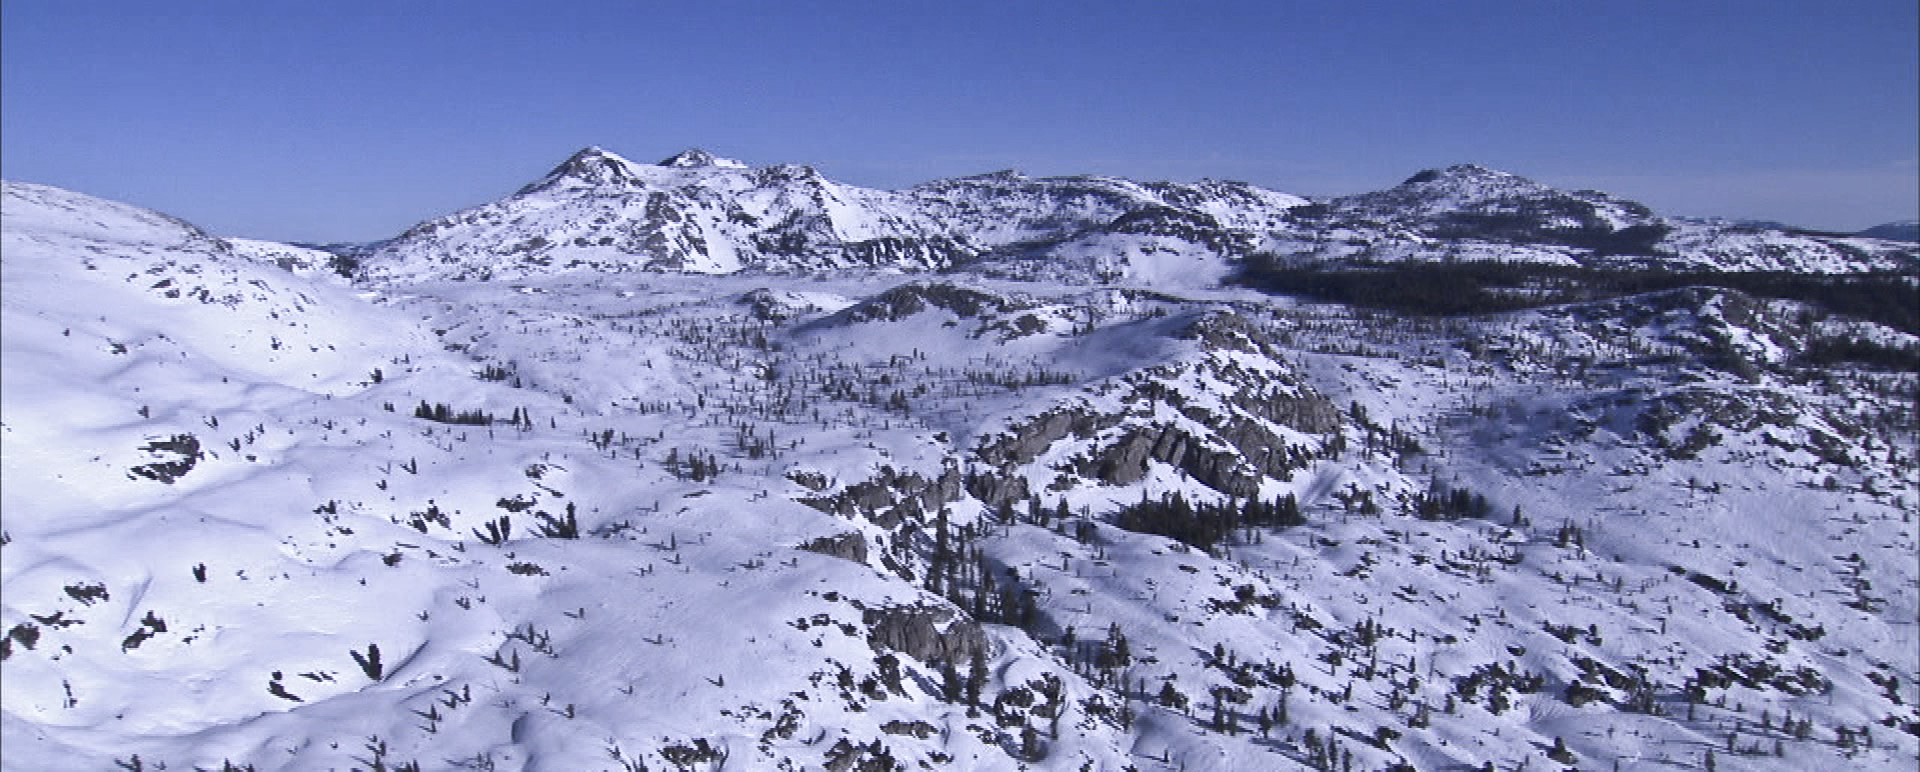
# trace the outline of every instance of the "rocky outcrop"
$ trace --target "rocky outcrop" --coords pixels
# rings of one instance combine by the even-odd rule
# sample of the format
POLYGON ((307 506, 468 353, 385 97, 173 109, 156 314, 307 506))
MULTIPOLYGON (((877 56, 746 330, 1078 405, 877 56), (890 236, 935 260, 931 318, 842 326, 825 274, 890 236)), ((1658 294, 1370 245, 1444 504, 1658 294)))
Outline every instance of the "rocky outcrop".
POLYGON ((1030 308, 1030 304, 1002 296, 941 282, 912 282, 887 290, 847 310, 846 319, 854 323, 876 320, 897 321, 932 308, 944 309, 964 318, 975 318, 991 313, 1003 313, 1030 308))
MULTIPOLYGON (((1256 496, 1263 477, 1288 479, 1294 469, 1304 468, 1319 451, 1282 438, 1272 426, 1318 435, 1338 430, 1342 413, 1325 397, 1292 380, 1286 371, 1242 365, 1245 361, 1210 357, 1196 361, 1146 369, 1127 376, 1121 410, 1101 412, 1084 403, 1061 406, 1013 425, 979 445, 975 456, 995 471, 970 476, 967 490, 991 508, 1024 498, 1030 493, 1018 467, 1031 463, 1064 439, 1090 440, 1111 433, 1073 463, 1070 473, 1112 485, 1130 485, 1144 478, 1151 461, 1166 464, 1229 496, 1256 496), (1184 383, 1198 372, 1232 390, 1203 401, 1191 398, 1184 383), (1169 421, 1163 411, 1170 406, 1188 421, 1169 421)), ((1183 333, 1209 351, 1235 351, 1275 359, 1278 350, 1254 324, 1235 313, 1213 313, 1194 322, 1183 333)))
POLYGON ((129 478, 140 477, 170 484, 191 471, 203 456, 198 439, 193 434, 177 434, 168 439, 156 439, 140 449, 157 458, 172 458, 134 467, 129 474, 129 478))
POLYGON ((989 472, 977 472, 966 477, 966 491, 990 509, 997 509, 1002 506, 1027 499, 1032 494, 1025 477, 1013 472, 1010 468, 1005 470, 997 470, 989 472))
POLYGON ((863 623, 869 630, 869 642, 875 648, 885 648, 900 652, 923 662, 939 661, 961 663, 969 661, 975 652, 988 653, 988 642, 980 625, 946 607, 927 605, 912 605, 863 610, 863 623))
POLYGON ((818 538, 800 545, 796 548, 806 551, 827 555, 862 564, 866 563, 868 556, 868 548, 866 538, 858 532, 849 532, 834 536, 818 538))
POLYGON ((1069 436, 1087 439, 1102 430, 1119 424, 1123 416, 1094 413, 1078 406, 1051 410, 1010 428, 1007 432, 996 436, 978 448, 976 454, 983 461, 997 466, 1028 464, 1056 442, 1069 436))
POLYGON ((1145 477, 1149 461, 1157 461, 1175 467, 1211 488, 1233 496, 1245 497, 1258 493, 1261 475, 1257 467, 1247 462, 1238 452, 1208 447, 1206 441, 1175 427, 1161 425, 1136 428, 1092 458, 1083 459, 1077 466, 1076 472, 1112 485, 1128 485, 1145 477))
POLYGON ((897 511, 904 508, 920 512, 932 511, 965 495, 964 477, 956 466, 950 464, 939 477, 930 480, 915 472, 900 473, 890 466, 882 466, 875 478, 849 485, 836 494, 801 498, 801 502, 821 511, 848 517, 865 515, 884 527, 890 528, 898 524, 905 513, 897 511))

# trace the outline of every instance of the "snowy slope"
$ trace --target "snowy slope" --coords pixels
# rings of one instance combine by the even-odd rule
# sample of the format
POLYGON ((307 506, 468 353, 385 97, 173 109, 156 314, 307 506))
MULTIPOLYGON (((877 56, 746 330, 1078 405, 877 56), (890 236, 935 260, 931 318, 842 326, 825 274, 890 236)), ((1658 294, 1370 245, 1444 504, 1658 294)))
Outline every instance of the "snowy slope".
MULTIPOLYGON (((165 216, 42 186, 6 184, 0 282, 0 476, 0 768, 13 769, 730 769, 1344 769, 1674 769, 1846 769, 1907 770, 1920 753, 1920 566, 1915 566, 1916 369, 1885 365, 1920 349, 1913 332, 1803 303, 1698 287, 1485 317, 1407 318, 1211 286, 1188 271, 1157 289, 1087 286, 1087 271, 1114 270, 1144 283, 1186 260, 1214 265, 1295 223, 1299 200, 1227 183, 1143 185, 1102 178, 971 178, 888 195, 835 188, 794 168, 752 170, 692 152, 652 167, 585 153, 513 198, 400 239, 352 286, 300 248, 215 239, 165 216), (814 272, 635 264, 626 252, 588 270, 510 259, 488 244, 563 225, 599 233, 567 211, 596 206, 619 222, 665 188, 681 220, 721 229, 722 211, 808 212, 823 244, 909 227, 977 249, 974 269, 941 275, 853 269, 832 246, 801 253, 814 272)), ((1540 190, 1480 173, 1491 201, 1540 190)))

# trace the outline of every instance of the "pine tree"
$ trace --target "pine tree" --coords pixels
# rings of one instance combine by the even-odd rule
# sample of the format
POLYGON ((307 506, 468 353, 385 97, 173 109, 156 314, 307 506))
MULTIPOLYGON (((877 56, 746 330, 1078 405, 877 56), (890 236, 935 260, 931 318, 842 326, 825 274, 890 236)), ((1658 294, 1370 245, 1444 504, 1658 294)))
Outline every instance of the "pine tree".
POLYGON ((898 658, 888 651, 876 657, 876 663, 882 684, 891 692, 898 694, 904 694, 902 679, 898 658))
POLYGON ((942 663, 942 683, 943 700, 949 703, 957 703, 961 701, 964 689, 963 681, 953 663, 949 660, 942 663))
POLYGON ((968 674, 965 684, 966 700, 969 707, 969 715, 976 715, 982 693, 988 675, 984 653, 977 647, 973 652, 968 674))
POLYGON ((1572 764, 1574 760, 1574 755, 1570 749, 1566 746, 1562 737, 1556 736, 1554 742, 1552 749, 1548 752, 1548 757, 1563 764, 1572 764))
POLYGON ((1129 642, 1116 621, 1110 626, 1107 644, 1116 667, 1124 667, 1130 664, 1131 659, 1129 642))
POLYGON ((1176 688, 1171 681, 1163 682, 1163 686, 1158 696, 1158 700, 1162 706, 1174 710, 1178 710, 1185 714, 1189 704, 1188 698, 1176 688))

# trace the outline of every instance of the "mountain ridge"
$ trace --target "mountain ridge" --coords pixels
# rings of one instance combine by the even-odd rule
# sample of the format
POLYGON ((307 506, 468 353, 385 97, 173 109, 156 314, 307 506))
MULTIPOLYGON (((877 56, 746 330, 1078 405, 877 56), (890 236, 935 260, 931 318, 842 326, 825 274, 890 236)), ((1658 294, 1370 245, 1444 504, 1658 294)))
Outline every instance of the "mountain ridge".
POLYGON ((1654 267, 1690 270, 1841 272, 1910 270, 1920 263, 1920 252, 1895 242, 1657 216, 1644 205, 1592 191, 1562 191, 1471 163, 1425 170, 1386 190, 1315 201, 1237 181, 1143 182, 1096 175, 1032 178, 1011 170, 928 182, 891 192, 831 182, 812 167, 784 164, 755 168, 693 148, 652 165, 639 164, 597 147, 589 146, 508 198, 421 224, 369 251, 365 264, 372 278, 513 278, 558 271, 676 271, 711 274, 859 269, 902 272, 971 272, 1000 277, 1057 279, 1082 283, 1173 282, 1196 286, 1219 282, 1255 253, 1302 264, 1503 259, 1596 267, 1654 267))
POLYGON ((1920 242, 1920 220, 1906 220, 1881 224, 1859 231, 1854 235, 1897 241, 1920 242))

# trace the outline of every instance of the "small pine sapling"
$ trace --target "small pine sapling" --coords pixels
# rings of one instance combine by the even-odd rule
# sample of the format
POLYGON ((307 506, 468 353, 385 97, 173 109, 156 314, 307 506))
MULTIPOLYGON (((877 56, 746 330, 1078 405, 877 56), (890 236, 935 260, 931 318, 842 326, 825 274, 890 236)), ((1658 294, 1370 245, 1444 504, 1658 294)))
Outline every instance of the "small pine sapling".
POLYGON ((383 672, 383 666, 380 653, 377 644, 369 644, 367 653, 363 656, 358 650, 350 652, 355 661, 370 680, 377 681, 382 680, 383 672))

